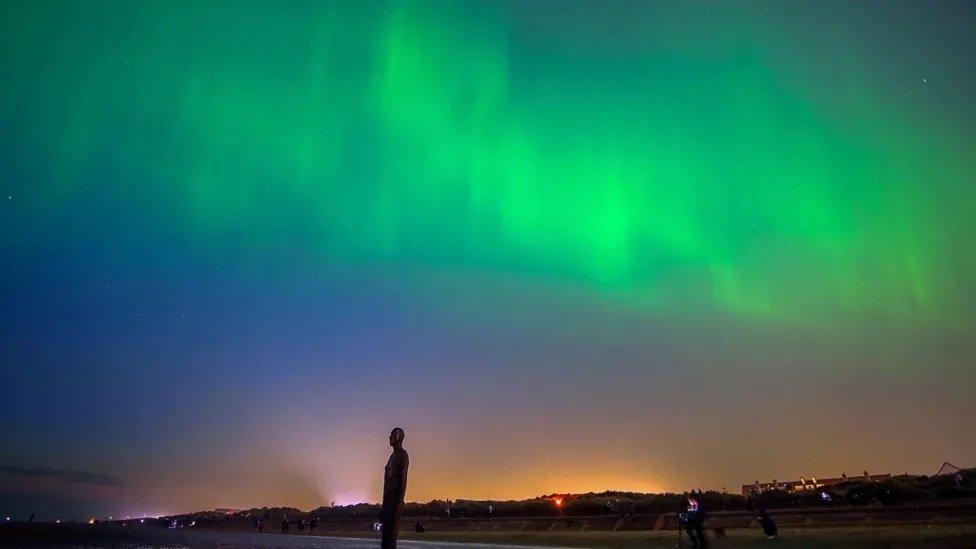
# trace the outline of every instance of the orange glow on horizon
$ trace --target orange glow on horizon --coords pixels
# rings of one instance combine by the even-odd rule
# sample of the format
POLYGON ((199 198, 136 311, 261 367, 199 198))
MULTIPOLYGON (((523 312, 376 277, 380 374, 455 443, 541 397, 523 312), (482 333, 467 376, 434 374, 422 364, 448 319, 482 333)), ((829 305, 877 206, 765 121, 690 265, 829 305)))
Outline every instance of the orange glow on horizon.
MULTIPOLYGON (((527 470, 514 474, 507 482, 499 483, 491 479, 484 482, 474 478, 438 483, 434 487, 427 483, 420 477, 416 479, 416 485, 408 487, 407 501, 422 502, 438 499, 462 499, 485 500, 531 499, 549 494, 563 494, 559 499, 565 504, 565 494, 601 493, 606 491, 648 493, 658 493, 681 490, 653 480, 635 479, 623 473, 587 471, 562 477, 547 475, 531 470, 527 470)), ((551 498, 554 504, 556 498, 551 498)))

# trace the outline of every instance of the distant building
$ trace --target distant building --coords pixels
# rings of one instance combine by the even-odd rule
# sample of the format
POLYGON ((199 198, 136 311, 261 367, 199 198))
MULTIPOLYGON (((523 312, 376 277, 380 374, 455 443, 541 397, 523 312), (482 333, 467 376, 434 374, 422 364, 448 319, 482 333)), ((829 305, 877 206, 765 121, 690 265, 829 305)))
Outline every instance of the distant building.
POLYGON ((802 477, 798 480, 785 481, 759 482, 758 480, 751 484, 743 484, 741 494, 746 497, 754 492, 759 493, 770 491, 781 491, 792 493, 815 490, 822 487, 827 487, 851 480, 883 481, 892 478, 890 473, 870 475, 865 471, 863 475, 849 477, 843 473, 841 477, 829 478, 821 478, 813 477, 809 479, 802 477))
POLYGON ((936 476, 944 476, 953 475, 961 471, 962 469, 948 462, 945 462, 936 474, 936 476))

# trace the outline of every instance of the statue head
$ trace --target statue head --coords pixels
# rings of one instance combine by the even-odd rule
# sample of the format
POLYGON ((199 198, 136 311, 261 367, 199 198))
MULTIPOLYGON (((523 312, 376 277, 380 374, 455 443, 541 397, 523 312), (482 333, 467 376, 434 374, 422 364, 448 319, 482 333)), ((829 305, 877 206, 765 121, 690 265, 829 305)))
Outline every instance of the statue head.
POLYGON ((390 446, 395 448, 401 446, 405 437, 405 433, 403 429, 398 426, 391 431, 389 441, 390 446))

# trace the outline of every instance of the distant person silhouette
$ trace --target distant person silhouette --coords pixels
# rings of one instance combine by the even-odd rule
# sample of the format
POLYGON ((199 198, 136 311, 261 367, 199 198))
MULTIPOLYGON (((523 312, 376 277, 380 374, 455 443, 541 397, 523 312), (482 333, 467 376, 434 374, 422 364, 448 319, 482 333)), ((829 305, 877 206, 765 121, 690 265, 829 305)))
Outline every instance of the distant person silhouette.
POLYGON ((380 518, 382 525, 381 549, 395 549, 397 542, 397 520, 404 504, 404 500, 409 462, 408 453, 401 447, 406 433, 399 426, 390 432, 389 443, 393 450, 385 467, 383 497, 380 518))
POLYGON ((683 520, 684 526, 693 547, 698 548, 705 548, 709 546, 708 540, 704 530, 706 515, 704 507, 699 499, 695 495, 694 489, 687 498, 688 506, 683 520))
POLYGON ((769 540, 776 539, 778 533, 778 529, 774 521, 768 512, 765 506, 760 505, 758 511, 758 517, 760 525, 764 533, 765 538, 769 540))

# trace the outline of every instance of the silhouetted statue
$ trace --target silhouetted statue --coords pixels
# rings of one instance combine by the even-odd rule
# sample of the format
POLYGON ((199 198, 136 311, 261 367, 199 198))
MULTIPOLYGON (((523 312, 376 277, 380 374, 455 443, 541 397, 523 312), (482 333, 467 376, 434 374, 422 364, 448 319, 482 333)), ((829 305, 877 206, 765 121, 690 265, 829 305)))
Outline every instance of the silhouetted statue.
POLYGON ((396 427, 390 433, 389 443, 393 451, 385 467, 383 499, 380 518, 382 525, 382 537, 381 548, 386 549, 395 549, 397 540, 397 520, 404 504, 404 499, 409 461, 408 455, 402 446, 405 435, 403 428, 396 427))

